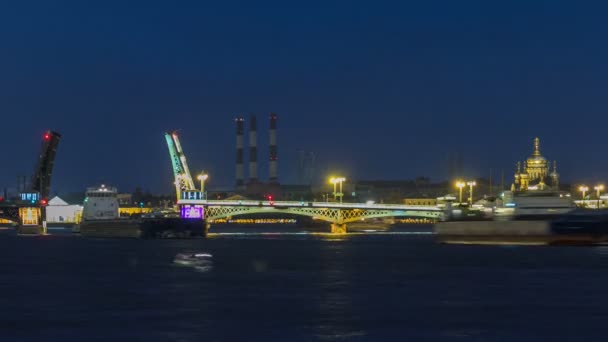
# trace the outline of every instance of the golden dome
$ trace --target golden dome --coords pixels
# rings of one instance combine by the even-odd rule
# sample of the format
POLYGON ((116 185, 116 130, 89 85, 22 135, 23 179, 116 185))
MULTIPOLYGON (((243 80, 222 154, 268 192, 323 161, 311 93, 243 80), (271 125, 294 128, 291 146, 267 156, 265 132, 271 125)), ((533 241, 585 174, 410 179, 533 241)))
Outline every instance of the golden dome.
POLYGON ((531 167, 542 166, 546 165, 547 161, 540 153, 540 140, 537 136, 534 140, 534 150, 532 154, 527 160, 528 167, 531 167))

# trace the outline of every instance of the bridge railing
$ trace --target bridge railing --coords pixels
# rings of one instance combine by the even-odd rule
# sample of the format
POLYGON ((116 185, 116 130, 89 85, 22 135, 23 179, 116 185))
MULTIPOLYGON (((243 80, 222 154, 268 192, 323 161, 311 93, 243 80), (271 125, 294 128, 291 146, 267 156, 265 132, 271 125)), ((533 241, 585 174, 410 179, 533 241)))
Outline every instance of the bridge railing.
POLYGON ((400 210, 417 210, 440 211, 443 209, 435 206, 417 206, 397 204, 378 204, 356 203, 319 202, 299 201, 273 201, 239 200, 180 200, 177 204, 192 205, 225 206, 255 206, 278 207, 305 207, 328 208, 359 209, 377 209, 400 210))

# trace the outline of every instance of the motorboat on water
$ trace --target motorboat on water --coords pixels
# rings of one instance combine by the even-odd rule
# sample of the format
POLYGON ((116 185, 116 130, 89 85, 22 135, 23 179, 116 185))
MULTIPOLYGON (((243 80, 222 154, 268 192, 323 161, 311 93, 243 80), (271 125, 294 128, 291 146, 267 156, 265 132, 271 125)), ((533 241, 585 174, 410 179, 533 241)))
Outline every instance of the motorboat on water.
POLYGON ((178 253, 175 257, 173 261, 176 264, 181 266, 198 267, 208 267, 212 266, 213 260, 212 254, 208 253, 178 253))

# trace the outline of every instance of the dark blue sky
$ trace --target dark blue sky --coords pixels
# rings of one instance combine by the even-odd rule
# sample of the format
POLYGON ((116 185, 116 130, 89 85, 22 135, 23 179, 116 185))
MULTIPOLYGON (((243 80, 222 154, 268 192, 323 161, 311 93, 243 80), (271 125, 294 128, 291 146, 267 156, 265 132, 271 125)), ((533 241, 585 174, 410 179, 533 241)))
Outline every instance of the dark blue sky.
POLYGON ((447 153, 461 152, 469 176, 487 176, 490 169, 504 169, 509 181, 516 161, 526 158, 531 151, 533 137, 539 135, 544 156, 557 160, 562 177, 568 180, 605 180, 608 160, 605 155, 608 102, 608 38, 607 6, 557 1, 443 1, 408 2, 308 1, 245 2, 225 1, 16 1, 0 4, 0 107, 4 156, 0 173, 0 185, 14 187, 16 175, 32 173, 41 133, 49 127, 64 134, 57 159, 53 190, 62 192, 82 189, 103 181, 129 191, 137 185, 153 191, 171 191, 171 169, 162 132, 181 128, 182 142, 193 172, 204 167, 211 173, 210 187, 230 187, 234 180, 234 117, 241 113, 258 113, 261 161, 266 159, 266 117, 271 110, 279 115, 279 174, 284 183, 295 180, 296 148, 314 151, 318 156, 318 171, 323 174, 337 169, 349 179, 403 179, 425 174, 435 179, 446 178, 447 153))

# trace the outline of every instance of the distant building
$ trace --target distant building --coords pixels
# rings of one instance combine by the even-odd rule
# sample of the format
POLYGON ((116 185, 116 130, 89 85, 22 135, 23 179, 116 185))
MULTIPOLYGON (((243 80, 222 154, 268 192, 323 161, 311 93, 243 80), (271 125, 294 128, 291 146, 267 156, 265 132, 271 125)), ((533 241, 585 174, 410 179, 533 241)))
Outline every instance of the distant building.
POLYGON ((307 152, 302 150, 298 150, 297 169, 297 184, 306 185, 311 185, 313 181, 314 177, 315 169, 316 157, 315 153, 311 152, 307 152))
POLYGON ((437 204, 437 199, 433 198, 407 198, 403 200, 403 204, 410 206, 436 206, 437 204))
POLYGON ((513 191, 542 190, 558 190, 559 186, 559 175, 557 172, 556 162, 553 163, 553 169, 551 172, 551 164, 540 154, 540 140, 538 137, 534 139, 534 149, 532 154, 523 164, 523 171, 522 171, 520 162, 517 163, 517 169, 514 178, 514 182, 511 187, 513 191))
POLYGON ((313 199, 311 187, 308 185, 281 185, 282 200, 293 201, 307 201, 313 199))
POLYGON ((120 206, 130 206, 133 202, 132 198, 132 194, 128 193, 120 193, 118 194, 117 195, 117 199, 120 206))
POLYGON ((71 205, 66 202, 57 196, 49 201, 46 208, 46 212, 47 222, 52 223, 79 223, 81 219, 82 215, 83 206, 79 205, 71 205))
POLYGON ((354 182, 354 192, 358 201, 363 202, 372 200, 378 203, 403 203, 403 198, 436 198, 444 194, 447 186, 446 182, 436 183, 432 183, 429 178, 423 177, 419 177, 414 180, 397 180, 375 181, 360 181, 354 182))

